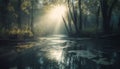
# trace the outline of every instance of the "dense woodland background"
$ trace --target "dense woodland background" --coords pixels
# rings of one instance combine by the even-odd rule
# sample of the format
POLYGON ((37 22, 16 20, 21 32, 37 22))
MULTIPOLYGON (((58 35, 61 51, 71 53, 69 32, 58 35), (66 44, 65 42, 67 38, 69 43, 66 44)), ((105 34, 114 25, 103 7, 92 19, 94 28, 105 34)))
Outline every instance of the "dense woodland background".
POLYGON ((33 37, 37 35, 43 36, 46 35, 51 34, 49 31, 51 30, 44 27, 46 26, 39 26, 39 30, 35 27, 34 26, 35 20, 39 14, 39 16, 42 16, 43 13, 44 15, 44 11, 42 10, 46 9, 49 6, 59 4, 65 4, 68 8, 67 16, 65 17, 63 17, 64 24, 66 28, 65 30, 67 35, 74 36, 91 36, 89 37, 98 36, 96 37, 103 36, 118 36, 120 32, 120 0, 0 0, 0 39, 20 39, 29 38, 33 37))

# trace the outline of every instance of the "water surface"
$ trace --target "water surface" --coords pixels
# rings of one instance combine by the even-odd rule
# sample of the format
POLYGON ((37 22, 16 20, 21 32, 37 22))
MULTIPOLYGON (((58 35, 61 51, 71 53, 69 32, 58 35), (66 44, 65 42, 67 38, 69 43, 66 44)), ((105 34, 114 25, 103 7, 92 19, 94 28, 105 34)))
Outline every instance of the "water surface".
POLYGON ((1 46, 0 51, 0 69, 120 69, 120 65, 119 67, 120 61, 120 49, 118 48, 120 44, 118 40, 106 39, 101 39, 83 38, 76 38, 70 37, 63 35, 51 35, 53 36, 44 37, 40 37, 37 41, 21 42, 16 43, 12 43, 6 46, 6 45, 1 46))

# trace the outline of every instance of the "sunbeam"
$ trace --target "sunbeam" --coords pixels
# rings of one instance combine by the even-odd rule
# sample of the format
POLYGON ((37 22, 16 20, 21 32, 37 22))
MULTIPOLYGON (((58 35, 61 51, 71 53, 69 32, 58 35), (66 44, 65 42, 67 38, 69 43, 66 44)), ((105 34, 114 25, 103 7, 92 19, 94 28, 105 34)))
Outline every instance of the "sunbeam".
POLYGON ((55 5, 50 9, 49 13, 49 17, 52 22, 53 20, 55 24, 52 24, 55 26, 53 34, 54 33, 55 34, 60 32, 60 29, 62 25, 63 21, 62 17, 66 17, 67 10, 67 6, 63 4, 57 4, 59 5, 55 5))
POLYGON ((65 16, 65 14, 67 10, 66 6, 64 5, 57 5, 53 6, 54 7, 50 10, 49 14, 51 15, 49 15, 51 19, 56 19, 60 21, 63 21, 61 20, 62 18, 60 17, 65 16))
MULTIPOLYGON (((44 10, 43 9, 44 14, 43 14, 38 18, 36 20, 35 28, 40 30, 40 32, 38 31, 35 32, 39 33, 37 32, 42 33, 40 34, 44 33, 41 31, 45 31, 51 34, 61 34, 65 32, 64 28, 65 30, 65 27, 63 22, 63 18, 62 17, 66 18, 67 16, 68 8, 66 4, 56 4, 58 5, 51 4, 53 5, 46 6, 44 10)), ((39 12, 42 13, 42 11, 39 12)))

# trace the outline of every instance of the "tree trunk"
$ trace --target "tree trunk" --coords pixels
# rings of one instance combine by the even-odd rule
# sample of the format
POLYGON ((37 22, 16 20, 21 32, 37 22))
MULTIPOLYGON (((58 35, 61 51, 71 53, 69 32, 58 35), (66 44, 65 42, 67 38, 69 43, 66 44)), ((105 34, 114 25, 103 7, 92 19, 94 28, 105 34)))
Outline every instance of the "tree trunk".
POLYGON ((34 12, 34 8, 33 4, 34 6, 34 1, 31 1, 32 5, 31 14, 31 31, 33 34, 34 36, 34 27, 33 22, 34 24, 34 15, 33 14, 34 12))
POLYGON ((66 30, 68 34, 71 34, 68 27, 66 22, 64 18, 62 16, 65 26, 66 30))
POLYGON ((79 29, 79 32, 82 32, 82 14, 81 3, 82 5, 81 0, 79 0, 78 4, 79 10, 79 22, 78 20, 79 24, 78 22, 79 29))
POLYGON ((84 15, 83 25, 84 23, 83 29, 87 28, 87 17, 89 16, 84 15))
POLYGON ((8 6, 9 0, 2 0, 2 6, 1 11, 2 19, 1 17, 2 25, 5 29, 8 29, 9 25, 8 24, 9 20, 8 22, 8 14, 7 16, 8 12, 7 8, 8 6))
POLYGON ((100 7, 99 5, 96 15, 96 35, 98 33, 99 25, 99 15, 100 11, 100 7))
POLYGON ((18 0, 18 6, 17 13, 18 11, 18 16, 17 23, 18 21, 18 26, 21 30, 22 26, 21 19, 21 14, 22 12, 21 7, 22 1, 20 0, 18 0))
POLYGON ((120 15, 119 17, 118 28, 119 31, 118 31, 120 34, 120 15))
POLYGON ((113 11, 114 6, 117 2, 119 0, 114 0, 110 6, 108 4, 107 0, 100 0, 101 9, 102 13, 103 21, 103 32, 106 33, 110 33, 110 22, 112 14, 112 9, 113 11))
POLYGON ((106 0, 100 0, 101 8, 103 20, 103 31, 104 33, 108 33, 110 28, 109 29, 109 25, 108 14, 107 16, 108 12, 108 5, 106 0))
POLYGON ((68 0, 68 4, 69 12, 71 19, 73 22, 75 29, 75 33, 78 33, 79 31, 77 23, 77 12, 75 8, 73 2, 72 5, 70 5, 69 0, 68 0))
POLYGON ((72 23, 69 13, 68 16, 68 22, 69 28, 72 34, 73 29, 72 31, 72 23))

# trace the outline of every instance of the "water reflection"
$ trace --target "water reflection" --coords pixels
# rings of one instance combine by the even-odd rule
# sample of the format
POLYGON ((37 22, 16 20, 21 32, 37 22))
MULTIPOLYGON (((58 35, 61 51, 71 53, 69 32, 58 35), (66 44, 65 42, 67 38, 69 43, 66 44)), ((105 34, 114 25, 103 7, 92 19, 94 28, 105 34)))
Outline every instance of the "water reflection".
POLYGON ((62 54, 63 50, 57 49, 59 50, 52 50, 48 51, 48 53, 47 57, 51 59, 53 59, 59 62, 60 62, 63 56, 62 54))
POLYGON ((120 61, 119 56, 120 58, 120 51, 117 49, 116 49, 113 47, 114 45, 119 46, 119 41, 117 45, 115 40, 115 44, 113 40, 102 40, 84 39, 84 40, 80 38, 72 38, 72 39, 64 36, 60 36, 60 37, 55 35, 47 38, 40 38, 40 40, 35 42, 24 43, 20 43, 14 46, 15 48, 11 50, 18 50, 19 48, 19 51, 15 51, 16 54, 12 54, 8 56, 0 57, 0 64, 0 69, 120 69, 119 65, 120 63, 120 62, 117 61, 120 61))

